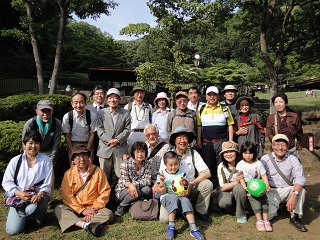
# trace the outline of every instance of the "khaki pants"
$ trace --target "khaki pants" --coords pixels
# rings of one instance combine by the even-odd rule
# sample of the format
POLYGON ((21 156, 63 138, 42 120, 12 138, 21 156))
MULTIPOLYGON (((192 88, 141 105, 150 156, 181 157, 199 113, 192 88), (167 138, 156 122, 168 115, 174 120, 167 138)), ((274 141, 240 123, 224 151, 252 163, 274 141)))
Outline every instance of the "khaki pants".
POLYGON ((120 178, 120 166, 122 162, 122 158, 118 157, 117 157, 113 154, 109 157, 111 158, 105 158, 99 157, 99 161, 100 167, 105 173, 108 179, 112 179, 110 177, 112 165, 113 163, 114 171, 115 173, 118 178, 120 178))

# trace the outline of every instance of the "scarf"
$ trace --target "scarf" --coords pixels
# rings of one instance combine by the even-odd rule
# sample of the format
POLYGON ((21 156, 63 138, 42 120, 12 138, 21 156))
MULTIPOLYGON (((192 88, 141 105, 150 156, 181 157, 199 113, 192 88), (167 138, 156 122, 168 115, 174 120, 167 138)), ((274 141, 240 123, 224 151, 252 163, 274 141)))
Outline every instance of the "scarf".
POLYGON ((39 116, 37 114, 36 121, 36 122, 39 128, 39 130, 42 136, 45 136, 48 132, 48 131, 50 128, 52 124, 52 119, 51 119, 47 122, 45 123, 41 120, 39 116))

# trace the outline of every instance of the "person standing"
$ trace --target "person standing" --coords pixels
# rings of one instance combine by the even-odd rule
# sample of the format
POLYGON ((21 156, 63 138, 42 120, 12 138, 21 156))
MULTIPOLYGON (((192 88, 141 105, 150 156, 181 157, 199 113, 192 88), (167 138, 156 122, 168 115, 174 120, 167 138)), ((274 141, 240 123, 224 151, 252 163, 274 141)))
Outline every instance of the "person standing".
POLYGON ((171 110, 169 107, 170 107, 170 100, 165 92, 161 92, 157 94, 157 96, 154 101, 154 105, 156 109, 154 113, 153 111, 152 118, 152 124, 156 125, 159 130, 159 137, 164 140, 168 140, 169 137, 167 131, 167 117, 171 110))
POLYGON ((238 89, 233 85, 226 85, 224 89, 221 92, 222 95, 223 93, 224 99, 220 104, 226 106, 228 106, 231 112, 233 117, 238 116, 239 114, 238 110, 236 109, 236 105, 237 95, 238 89))
POLYGON ((204 161, 209 168, 212 175, 211 179, 216 189, 219 186, 217 176, 217 166, 221 161, 220 154, 222 147, 222 143, 226 141, 233 141, 233 127, 234 121, 230 110, 227 106, 222 106, 219 102, 219 92, 218 88, 214 86, 210 86, 206 91, 206 98, 207 102, 206 105, 200 106, 197 112, 198 131, 197 138, 197 145, 199 149, 202 149, 203 153, 203 157, 204 161))
POLYGON ((269 205, 269 211, 268 215, 270 220, 277 216, 277 212, 281 203, 285 203, 288 212, 290 212, 290 224, 294 226, 298 230, 302 232, 308 232, 307 228, 301 223, 301 217, 303 214, 303 207, 305 200, 306 190, 302 187, 305 185, 306 181, 303 168, 298 158, 288 152, 290 140, 285 134, 276 134, 272 139, 272 153, 263 155, 261 161, 265 168, 270 187, 270 191, 267 194, 269 205))
POLYGON ((144 102, 144 98, 146 93, 145 89, 142 85, 138 84, 133 87, 133 89, 131 93, 134 99, 133 102, 131 102, 125 105, 124 108, 130 112, 131 120, 131 132, 129 136, 127 141, 128 143, 128 148, 130 149, 133 144, 137 141, 144 141, 146 140, 143 133, 144 127, 152 121, 152 105, 144 102))
MULTIPOLYGON (((118 107, 121 98, 119 90, 115 88, 110 88, 107 93, 107 100, 109 107, 99 111, 98 116, 101 125, 97 127, 97 134, 99 138, 99 144, 97 154, 99 158, 100 167, 105 173, 110 182, 113 178, 111 174, 112 165, 116 176, 118 179, 120 176, 120 165, 122 161, 122 155, 128 153, 127 140, 130 133, 130 125, 131 123, 129 111, 118 107)), ((111 185, 116 184, 112 182, 111 185)))
POLYGON ((192 110, 197 111, 197 110, 199 107, 200 106, 205 104, 205 103, 200 101, 200 98, 201 94, 197 87, 193 87, 195 86, 188 88, 188 95, 189 101, 187 107, 192 110))

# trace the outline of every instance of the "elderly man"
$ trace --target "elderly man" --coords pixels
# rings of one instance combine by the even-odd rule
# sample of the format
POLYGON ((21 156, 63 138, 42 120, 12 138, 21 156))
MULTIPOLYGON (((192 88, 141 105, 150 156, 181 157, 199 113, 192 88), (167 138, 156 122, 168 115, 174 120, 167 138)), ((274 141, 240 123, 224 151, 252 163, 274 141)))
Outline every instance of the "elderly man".
POLYGON ((159 141, 159 131, 156 125, 150 124, 149 124, 145 127, 144 132, 144 134, 146 138, 146 142, 148 149, 148 158, 151 162, 152 170, 152 174, 151 176, 153 185, 156 182, 159 171, 160 164, 164 154, 170 150, 170 145, 163 141, 159 141))
POLYGON ((76 226, 84 229, 96 237, 101 236, 103 228, 102 224, 112 221, 114 217, 112 211, 106 208, 105 207, 109 200, 111 189, 104 172, 98 167, 91 164, 90 152, 83 143, 73 147, 71 158, 73 166, 65 173, 61 188, 62 192, 61 192, 63 204, 56 206, 55 211, 55 216, 57 217, 62 233, 72 226, 76 226))
POLYGON ((197 112, 198 132, 197 138, 197 142, 198 148, 203 150, 203 158, 205 162, 209 168, 212 174, 212 181, 215 187, 215 188, 219 186, 217 176, 217 165, 221 162, 221 158, 220 154, 222 147, 222 143, 226 141, 233 141, 233 127, 234 121, 231 112, 229 108, 225 106, 221 106, 218 101, 219 99, 219 92, 218 88, 214 86, 210 86, 206 91, 206 97, 207 103, 199 108, 197 112))
POLYGON ((227 106, 228 106, 233 116, 234 117, 239 115, 239 111, 236 109, 236 105, 237 95, 238 89, 233 85, 226 85, 224 89, 221 92, 222 95, 223 93, 224 99, 221 103, 222 105, 227 106))
POLYGON ((201 95, 200 90, 199 92, 198 88, 193 86, 188 89, 188 95, 189 101, 187 107, 192 110, 197 111, 198 107, 205 104, 204 102, 199 101, 199 99, 201 95))
MULTIPOLYGON (((97 154, 99 157, 100 168, 104 171, 109 180, 114 179, 110 176, 112 165, 114 169, 115 174, 119 179, 120 175, 120 165, 122 161, 122 155, 128 153, 127 139, 130 134, 130 127, 131 121, 129 111, 118 107, 121 98, 120 93, 116 88, 110 88, 107 93, 107 100, 109 107, 104 109, 101 109, 98 114, 99 120, 101 124, 97 129, 97 134, 99 138, 99 144, 97 154)), ((111 183, 112 185, 117 183, 111 183)))
POLYGON ((197 123, 195 111, 190 109, 187 107, 188 103, 188 95, 186 92, 180 91, 175 95, 175 100, 177 107, 177 108, 172 111, 168 114, 167 127, 167 131, 169 135, 169 137, 178 126, 185 126, 188 130, 188 131, 192 132, 196 135, 197 123))
POLYGON ((133 87, 133 89, 131 93, 134 99, 133 102, 131 102, 125 105, 124 108, 125 109, 129 111, 131 116, 131 132, 129 137, 127 141, 128 142, 129 152, 130 150, 132 145, 137 141, 144 141, 146 140, 143 133, 144 129, 146 125, 152 122, 152 105, 144 102, 144 98, 146 93, 145 89, 142 85, 138 84, 133 87))
POLYGON ((306 191, 303 188, 306 182, 304 174, 303 168, 298 158, 288 153, 288 147, 289 139, 283 134, 276 134, 272 140, 272 153, 264 155, 261 160, 266 170, 266 172, 271 189, 267 194, 269 205, 269 220, 278 215, 277 212, 281 203, 286 203, 287 210, 291 213, 290 223, 298 230, 302 232, 306 232, 308 231, 306 227, 302 225, 300 217, 302 217, 306 191))
MULTIPOLYGON (((195 205, 195 215, 205 222, 210 223, 213 221, 207 214, 210 202, 210 199, 213 188, 213 184, 209 179, 211 176, 210 170, 204 162, 199 153, 194 150, 189 148, 189 144, 194 140, 194 133, 187 130, 189 129, 182 126, 178 126, 173 133, 170 138, 170 143, 174 146, 174 150, 179 156, 180 164, 179 168, 183 170, 189 183, 191 188, 191 192, 189 196, 192 202, 196 202, 195 205)), ((161 205, 160 214, 159 220, 164 223, 168 222, 168 214, 166 210, 161 205)), ((154 186, 154 190, 159 193, 165 194, 166 190, 165 187, 160 187, 158 182, 154 186)), ((159 171, 160 175, 165 170, 165 166, 162 160, 159 171)))

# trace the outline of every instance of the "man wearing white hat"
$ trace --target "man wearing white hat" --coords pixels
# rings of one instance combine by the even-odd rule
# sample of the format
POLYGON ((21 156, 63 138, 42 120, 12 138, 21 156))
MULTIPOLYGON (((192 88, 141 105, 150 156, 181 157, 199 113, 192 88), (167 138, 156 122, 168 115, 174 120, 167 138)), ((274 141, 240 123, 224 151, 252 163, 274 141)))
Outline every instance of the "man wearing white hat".
POLYGON ((290 223, 292 225, 298 230, 302 232, 308 232, 307 228, 302 224, 300 219, 303 214, 303 208, 306 192, 303 187, 305 185, 306 181, 304 174, 303 168, 298 158, 288 153, 288 148, 289 140, 287 136, 283 134, 276 134, 272 139, 272 153, 262 156, 261 160, 266 170, 270 187, 270 191, 267 194, 269 205, 269 209, 268 216, 269 220, 276 216, 280 203, 285 203, 287 210, 291 214, 290 223))
POLYGON ((234 121, 231 112, 229 108, 225 106, 221 106, 219 102, 219 92, 218 88, 214 86, 210 86, 206 91, 206 97, 207 103, 204 105, 199 107, 197 113, 198 132, 197 137, 197 144, 198 148, 203 150, 203 158, 205 162, 209 168, 212 174, 211 179, 214 185, 214 187, 218 187, 217 170, 217 166, 221 161, 219 153, 220 154, 223 142, 233 140, 233 127, 234 121))
POLYGON ((239 115, 239 111, 236 109, 236 105, 237 95, 238 89, 233 85, 226 85, 224 89, 220 92, 223 94, 224 98, 224 100, 220 103, 223 105, 228 106, 233 116, 234 117, 239 115))
MULTIPOLYGON (((111 169, 113 165, 114 171, 117 177, 120 178, 120 166, 123 154, 128 154, 127 139, 130 133, 130 126, 131 122, 130 115, 129 111, 118 107, 121 98, 120 93, 116 88, 112 88, 108 90, 106 98, 109 106, 108 108, 102 109, 98 112, 98 116, 101 124, 97 129, 97 133, 100 140, 99 141, 98 151, 97 154, 99 158, 100 167, 106 174, 107 178, 111 180, 111 169)), ((115 183, 110 182, 111 185, 115 183)))

